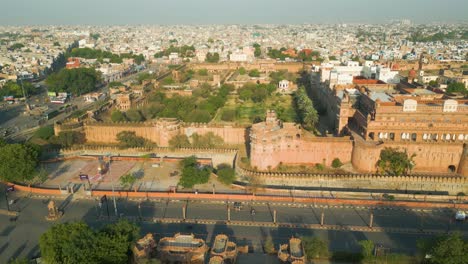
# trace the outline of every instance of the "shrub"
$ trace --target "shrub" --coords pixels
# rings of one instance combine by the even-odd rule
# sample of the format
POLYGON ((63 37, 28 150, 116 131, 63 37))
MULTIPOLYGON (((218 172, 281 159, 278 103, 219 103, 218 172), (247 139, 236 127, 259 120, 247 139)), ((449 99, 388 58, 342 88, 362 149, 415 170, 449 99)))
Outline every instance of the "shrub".
POLYGON ((332 167, 334 168, 338 168, 342 166, 343 164, 340 160, 339 158, 335 158, 332 162, 332 167))
POLYGON ((228 109, 224 111, 223 112, 221 118, 221 120, 226 121, 234 121, 236 117, 236 110, 234 109, 228 109))
POLYGON ((235 179, 235 171, 229 164, 223 163, 224 164, 219 164, 217 167, 217 171, 218 179, 219 181, 226 185, 229 185, 233 183, 235 179))
POLYGON ((54 129, 53 127, 49 125, 50 126, 45 126, 38 129, 34 134, 35 136, 40 138, 46 140, 50 139, 54 134, 54 129))

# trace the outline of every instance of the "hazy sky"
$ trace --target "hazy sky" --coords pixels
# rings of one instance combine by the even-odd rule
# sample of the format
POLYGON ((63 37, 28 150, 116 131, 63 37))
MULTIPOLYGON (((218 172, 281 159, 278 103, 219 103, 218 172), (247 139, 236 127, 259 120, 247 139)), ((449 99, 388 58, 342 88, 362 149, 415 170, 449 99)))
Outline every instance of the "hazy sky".
POLYGON ((417 23, 468 21, 468 0, 463 0, 1 0, 1 5, 0 25, 72 24, 89 24, 93 25, 126 24, 265 24, 272 23, 277 24, 362 22, 377 23, 386 22, 392 19, 407 18, 417 23))

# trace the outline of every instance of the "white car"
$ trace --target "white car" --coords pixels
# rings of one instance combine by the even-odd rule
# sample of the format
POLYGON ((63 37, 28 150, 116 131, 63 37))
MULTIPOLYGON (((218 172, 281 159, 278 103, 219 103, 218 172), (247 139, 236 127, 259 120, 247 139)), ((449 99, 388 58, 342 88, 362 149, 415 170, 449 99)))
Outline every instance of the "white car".
POLYGON ((467 217, 465 212, 461 211, 457 211, 455 215, 455 220, 460 221, 464 221, 466 218, 467 217))

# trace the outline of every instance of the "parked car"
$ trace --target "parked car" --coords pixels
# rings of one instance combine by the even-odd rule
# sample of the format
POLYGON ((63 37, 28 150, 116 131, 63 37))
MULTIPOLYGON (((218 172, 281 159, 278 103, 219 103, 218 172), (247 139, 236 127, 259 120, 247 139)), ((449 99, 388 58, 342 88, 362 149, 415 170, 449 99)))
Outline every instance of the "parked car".
POLYGON ((241 202, 234 202, 234 206, 233 204, 235 210, 238 211, 242 210, 243 205, 242 204, 241 202))

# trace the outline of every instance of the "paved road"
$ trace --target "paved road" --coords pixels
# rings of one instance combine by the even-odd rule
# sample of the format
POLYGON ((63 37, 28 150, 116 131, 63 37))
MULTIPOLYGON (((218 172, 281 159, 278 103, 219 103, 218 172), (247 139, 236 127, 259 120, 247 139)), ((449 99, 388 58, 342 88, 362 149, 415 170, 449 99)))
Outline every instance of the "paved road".
MULTIPOLYGON (((247 244, 251 245, 255 252, 262 253, 261 242, 267 234, 271 234, 276 244, 286 242, 292 235, 316 235, 328 240, 332 250, 358 250, 357 241, 365 239, 371 239, 388 247, 392 248, 392 252, 415 252, 416 239, 430 236, 423 233, 391 233, 342 231, 334 230, 318 230, 298 228, 246 226, 227 225, 223 223, 227 216, 226 204, 217 203, 206 203, 191 201, 128 201, 123 199, 117 201, 118 214, 135 219, 140 215, 144 218, 182 218, 182 206, 187 205, 186 218, 191 219, 208 219, 220 221, 213 225, 140 222, 143 234, 150 232, 164 236, 173 234, 177 232, 193 233, 207 240, 210 244, 215 234, 222 233, 232 235, 240 245, 247 244), (140 211, 137 207, 140 202, 140 211)), ((48 198, 19 198, 12 208, 21 212, 16 222, 9 221, 10 217, 0 214, 0 263, 5 263, 10 257, 38 255, 38 238, 53 224, 45 220, 48 198)), ((446 211, 433 210, 419 211, 386 210, 374 210, 374 226, 417 228, 447 230, 446 229, 468 231, 468 223, 449 223, 453 213, 446 211)), ((256 214, 252 216, 250 210, 251 205, 245 204, 241 211, 231 211, 231 220, 262 222, 272 222, 272 210, 277 210, 278 222, 318 224, 322 208, 292 208, 280 205, 264 205, 256 204, 251 206, 256 210, 256 214)), ((106 207, 104 203, 100 208, 97 201, 85 199, 69 201, 57 200, 57 204, 66 212, 60 222, 83 220, 94 227, 98 227, 106 223, 106 207)), ((367 226, 369 218, 369 210, 365 208, 324 208, 325 224, 332 225, 367 226)), ((0 208, 6 208, 4 194, 0 192, 0 208)), ((110 199, 109 207, 110 213, 114 214, 113 204, 110 199)))

